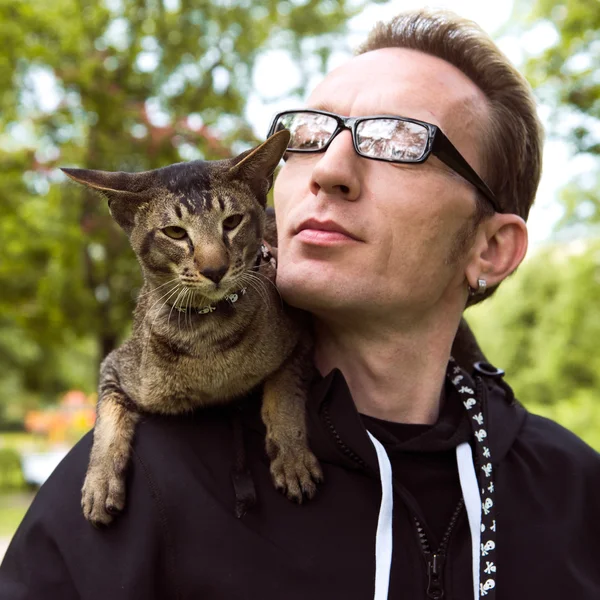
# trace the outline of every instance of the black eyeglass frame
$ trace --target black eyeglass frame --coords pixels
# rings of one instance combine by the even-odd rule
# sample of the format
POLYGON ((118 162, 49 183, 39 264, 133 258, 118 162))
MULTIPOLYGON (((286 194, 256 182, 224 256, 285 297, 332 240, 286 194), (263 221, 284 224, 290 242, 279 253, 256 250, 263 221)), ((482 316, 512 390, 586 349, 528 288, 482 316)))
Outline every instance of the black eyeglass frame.
POLYGON ((268 137, 274 134, 278 120, 287 114, 306 113, 323 115, 336 119, 337 127, 323 147, 318 149, 288 149, 287 152, 298 153, 318 153, 325 152, 335 137, 346 128, 351 131, 354 149, 359 156, 369 159, 402 164, 417 164, 426 161, 430 154, 434 155, 483 194, 497 213, 502 212, 494 194, 484 181, 480 177, 437 125, 415 119, 393 115, 373 115, 361 117, 346 117, 325 111, 313 109, 285 110, 276 114, 269 129, 268 137), (422 156, 416 159, 393 159, 369 156, 359 151, 357 136, 357 127, 362 122, 374 119, 390 119, 419 125, 425 127, 428 132, 427 144, 422 156))

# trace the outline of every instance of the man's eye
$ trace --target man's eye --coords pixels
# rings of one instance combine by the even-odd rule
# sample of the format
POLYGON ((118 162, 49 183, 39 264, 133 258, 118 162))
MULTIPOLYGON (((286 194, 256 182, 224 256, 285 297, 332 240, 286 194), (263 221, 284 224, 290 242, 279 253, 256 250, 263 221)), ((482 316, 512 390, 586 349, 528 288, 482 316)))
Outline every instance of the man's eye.
POLYGON ((174 226, 170 226, 163 229, 162 228, 162 232, 169 237, 173 239, 182 239, 187 236, 186 230, 180 227, 174 226))
POLYGON ((228 217, 223 221, 223 227, 225 231, 231 231, 238 227, 241 222, 243 218, 243 214, 236 214, 228 217))
POLYGON ((323 136, 316 136, 318 137, 306 138, 295 138, 293 144, 293 149, 316 150, 321 148, 325 145, 326 139, 323 138, 323 136))

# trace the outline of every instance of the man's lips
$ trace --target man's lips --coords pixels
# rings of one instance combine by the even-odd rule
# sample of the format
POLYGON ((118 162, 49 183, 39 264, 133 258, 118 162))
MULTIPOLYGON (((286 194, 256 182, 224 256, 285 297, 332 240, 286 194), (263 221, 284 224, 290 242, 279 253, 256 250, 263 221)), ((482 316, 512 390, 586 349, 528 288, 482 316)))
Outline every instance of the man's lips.
POLYGON ((319 221, 315 219, 308 219, 299 226, 296 231, 296 235, 300 235, 301 238, 307 240, 339 241, 351 239, 349 240, 362 241, 349 232, 343 227, 334 221, 329 220, 323 221, 319 221))

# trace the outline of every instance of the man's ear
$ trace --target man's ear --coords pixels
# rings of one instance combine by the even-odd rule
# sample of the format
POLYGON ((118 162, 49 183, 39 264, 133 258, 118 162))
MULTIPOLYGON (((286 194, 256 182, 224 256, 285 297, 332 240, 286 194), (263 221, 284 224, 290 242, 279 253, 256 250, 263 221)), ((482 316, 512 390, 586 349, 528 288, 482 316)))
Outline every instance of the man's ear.
POLYGON ((254 149, 243 153, 234 159, 235 165, 228 170, 229 177, 241 179, 247 182, 263 206, 266 204, 266 196, 273 182, 273 174, 287 148, 291 133, 287 130, 281 130, 270 137, 261 145, 254 149))
POLYGON ((132 173, 120 172, 113 172, 94 170, 70 168, 61 168, 63 172, 74 181, 99 192, 107 198, 110 212, 119 225, 129 234, 134 224, 135 214, 139 207, 147 198, 143 193, 152 186, 153 180, 151 172, 132 173))
POLYGON ((481 224, 472 250, 470 259, 465 270, 465 275, 470 288, 478 289, 478 279, 485 279, 488 288, 496 286, 516 269, 525 257, 528 245, 528 235, 526 223, 522 218, 515 214, 505 214, 497 213, 481 224))

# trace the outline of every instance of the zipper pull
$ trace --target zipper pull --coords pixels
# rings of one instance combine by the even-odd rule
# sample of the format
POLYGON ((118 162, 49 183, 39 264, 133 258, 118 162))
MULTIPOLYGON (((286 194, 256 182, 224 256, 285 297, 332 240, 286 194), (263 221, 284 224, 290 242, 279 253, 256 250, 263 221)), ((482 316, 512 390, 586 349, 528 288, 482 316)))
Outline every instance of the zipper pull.
POLYGON ((429 554, 428 559, 428 579, 427 596, 433 600, 441 600, 444 596, 444 591, 442 583, 445 555, 440 553, 435 554, 429 554))

